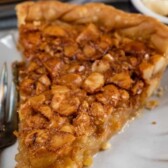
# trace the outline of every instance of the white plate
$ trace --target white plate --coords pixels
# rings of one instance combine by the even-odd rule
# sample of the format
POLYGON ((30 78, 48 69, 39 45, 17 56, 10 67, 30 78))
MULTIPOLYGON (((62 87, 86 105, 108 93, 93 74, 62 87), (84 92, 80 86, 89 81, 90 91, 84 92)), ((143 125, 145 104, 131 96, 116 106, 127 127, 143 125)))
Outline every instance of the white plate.
MULTIPOLYGON (((165 91, 164 95, 159 99, 160 103, 159 107, 151 111, 144 111, 143 115, 142 115, 132 122, 125 128, 123 132, 112 138, 111 142, 112 148, 104 152, 97 154, 94 160, 94 164, 92 168, 168 168, 168 91, 165 91), (154 121, 156 121, 156 125, 151 124, 154 121)), ((16 33, 10 33, 10 34, 0 39, 0 69, 3 62, 6 61, 10 64, 16 60, 20 60, 21 57, 15 46, 16 46, 15 40, 16 33)), ((15 163, 14 158, 17 151, 17 142, 16 144, 6 149, 0 153, 0 168, 15 168, 15 163)), ((168 69, 163 78, 162 82, 162 86, 168 89, 168 69)))
POLYGON ((131 0, 132 3, 136 9, 140 12, 144 14, 155 18, 159 20, 164 23, 168 24, 168 17, 163 16, 158 14, 151 10, 147 7, 146 7, 142 1, 143 0, 131 0))

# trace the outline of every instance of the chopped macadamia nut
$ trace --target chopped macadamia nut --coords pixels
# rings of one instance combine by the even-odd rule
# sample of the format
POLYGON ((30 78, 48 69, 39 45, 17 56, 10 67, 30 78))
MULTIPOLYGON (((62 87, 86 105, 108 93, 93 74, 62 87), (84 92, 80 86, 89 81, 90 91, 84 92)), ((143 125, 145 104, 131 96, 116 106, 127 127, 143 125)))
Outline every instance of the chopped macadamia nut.
POLYGON ((92 93, 99 90, 104 84, 105 80, 104 82, 104 76, 100 73, 94 72, 90 74, 85 80, 83 86, 86 91, 90 93, 92 93))

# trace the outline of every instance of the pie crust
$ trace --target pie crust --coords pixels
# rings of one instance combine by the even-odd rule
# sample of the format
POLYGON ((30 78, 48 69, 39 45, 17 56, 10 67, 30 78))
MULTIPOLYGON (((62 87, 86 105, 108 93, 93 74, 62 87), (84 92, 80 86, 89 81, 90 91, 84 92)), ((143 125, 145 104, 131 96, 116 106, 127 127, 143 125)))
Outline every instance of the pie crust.
POLYGON ((131 118, 135 116, 140 109, 144 107, 145 102, 152 94, 158 86, 161 76, 167 65, 168 61, 168 27, 152 18, 138 14, 129 14, 108 6, 101 3, 90 3, 82 5, 67 4, 55 1, 42 1, 40 2, 25 2, 20 4, 16 7, 18 19, 19 35, 20 34, 18 46, 24 56, 26 63, 19 65, 19 72, 20 80, 19 85, 20 97, 19 114, 20 122, 18 135, 19 143, 19 153, 16 157, 17 163, 16 168, 80 168, 91 165, 92 160, 92 156, 98 151, 105 148, 105 144, 110 137, 120 131, 124 124, 131 118))

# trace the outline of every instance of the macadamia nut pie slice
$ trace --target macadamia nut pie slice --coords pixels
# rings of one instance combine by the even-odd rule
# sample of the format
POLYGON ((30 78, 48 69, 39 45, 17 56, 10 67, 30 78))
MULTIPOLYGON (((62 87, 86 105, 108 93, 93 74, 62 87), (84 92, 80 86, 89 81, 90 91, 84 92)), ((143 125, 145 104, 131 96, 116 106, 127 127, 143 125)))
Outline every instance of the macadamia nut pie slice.
POLYGON ((168 28, 154 19, 149 17, 138 14, 129 14, 100 3, 90 3, 82 5, 67 4, 55 1, 43 1, 39 2, 27 2, 19 4, 16 8, 17 10, 19 33, 19 49, 23 54, 25 62, 19 65, 19 90, 20 94, 19 113, 20 122, 18 135, 19 143, 19 152, 16 157, 17 163, 16 168, 80 168, 91 165, 93 155, 100 150, 105 148, 105 144, 110 137, 121 130, 124 124, 132 117, 136 115, 139 110, 143 108, 145 102, 158 86, 161 76, 168 62, 168 57, 167 53, 168 45, 168 28))

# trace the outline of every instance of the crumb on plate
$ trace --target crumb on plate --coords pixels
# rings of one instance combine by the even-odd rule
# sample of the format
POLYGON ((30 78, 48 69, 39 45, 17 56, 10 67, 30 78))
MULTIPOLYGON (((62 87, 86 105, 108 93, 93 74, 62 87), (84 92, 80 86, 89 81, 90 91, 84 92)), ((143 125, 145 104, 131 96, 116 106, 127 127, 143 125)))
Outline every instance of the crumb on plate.
POLYGON ((147 102, 145 107, 149 110, 151 110, 155 108, 159 105, 159 102, 156 100, 150 100, 147 102))
POLYGON ((158 123, 156 121, 151 121, 153 122, 150 124, 155 125, 158 123))

